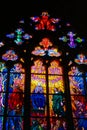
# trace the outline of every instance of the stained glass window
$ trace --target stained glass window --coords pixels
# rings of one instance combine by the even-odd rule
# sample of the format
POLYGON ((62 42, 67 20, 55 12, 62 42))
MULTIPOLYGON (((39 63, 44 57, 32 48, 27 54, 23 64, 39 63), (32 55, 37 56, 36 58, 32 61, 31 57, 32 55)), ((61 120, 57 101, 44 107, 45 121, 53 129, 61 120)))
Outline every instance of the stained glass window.
POLYGON ((18 22, 19 26, 11 33, 5 34, 6 42, 0 42, 0 130, 37 130, 35 129, 42 130, 87 130, 87 70, 87 56, 85 40, 83 37, 72 31, 70 23, 65 22, 64 27, 61 19, 54 17, 52 18, 47 11, 43 11, 40 16, 30 16, 27 23, 23 18, 18 22), (68 27, 68 31, 64 30, 68 27), (28 42, 29 38, 31 40, 28 42))

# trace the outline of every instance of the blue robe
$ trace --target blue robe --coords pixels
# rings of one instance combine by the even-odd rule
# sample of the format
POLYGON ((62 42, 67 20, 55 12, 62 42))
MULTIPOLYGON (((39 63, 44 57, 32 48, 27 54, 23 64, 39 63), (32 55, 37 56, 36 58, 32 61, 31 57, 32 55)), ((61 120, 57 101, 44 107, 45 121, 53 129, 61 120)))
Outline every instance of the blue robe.
POLYGON ((43 88, 40 86, 36 86, 36 87, 32 95, 31 96, 32 103, 33 109, 44 109, 45 108, 46 100, 46 99, 43 92, 43 88))
POLYGON ((34 93, 34 95, 33 93, 31 97, 32 101, 32 105, 34 109, 44 108, 45 106, 46 101, 45 97, 43 93, 34 93))

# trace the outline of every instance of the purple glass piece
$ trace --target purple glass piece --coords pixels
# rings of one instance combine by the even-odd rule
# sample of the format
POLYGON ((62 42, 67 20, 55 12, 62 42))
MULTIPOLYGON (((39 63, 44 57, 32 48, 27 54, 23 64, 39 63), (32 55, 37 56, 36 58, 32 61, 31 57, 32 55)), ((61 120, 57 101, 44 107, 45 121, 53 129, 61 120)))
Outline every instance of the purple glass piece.
POLYGON ((70 42, 68 44, 71 48, 75 48, 76 47, 76 43, 74 42, 74 38, 75 34, 72 32, 68 32, 68 34, 67 34, 69 37, 70 42))

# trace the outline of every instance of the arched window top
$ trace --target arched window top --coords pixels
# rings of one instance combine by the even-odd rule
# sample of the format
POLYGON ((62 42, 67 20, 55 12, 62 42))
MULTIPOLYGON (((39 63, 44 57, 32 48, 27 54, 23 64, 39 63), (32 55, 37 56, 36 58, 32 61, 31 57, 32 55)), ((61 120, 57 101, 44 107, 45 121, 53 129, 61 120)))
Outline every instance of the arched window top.
POLYGON ((46 73, 45 66, 43 66, 43 61, 38 59, 39 60, 34 61, 34 64, 31 68, 31 73, 40 73, 45 74, 46 73))
POLYGON ((48 69, 48 74, 57 74, 61 75, 62 73, 62 68, 59 64, 59 61, 55 60, 54 60, 50 63, 50 67, 48 69))

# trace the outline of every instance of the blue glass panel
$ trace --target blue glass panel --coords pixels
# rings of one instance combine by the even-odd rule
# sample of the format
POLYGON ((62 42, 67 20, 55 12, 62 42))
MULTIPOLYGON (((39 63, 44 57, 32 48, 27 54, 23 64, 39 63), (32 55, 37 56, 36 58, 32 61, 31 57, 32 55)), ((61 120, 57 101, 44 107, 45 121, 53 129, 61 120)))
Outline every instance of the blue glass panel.
POLYGON ((23 130, 23 121, 22 117, 7 117, 6 126, 6 130, 23 130))
POLYGON ((3 128, 3 117, 0 117, 0 130, 4 129, 3 128))

